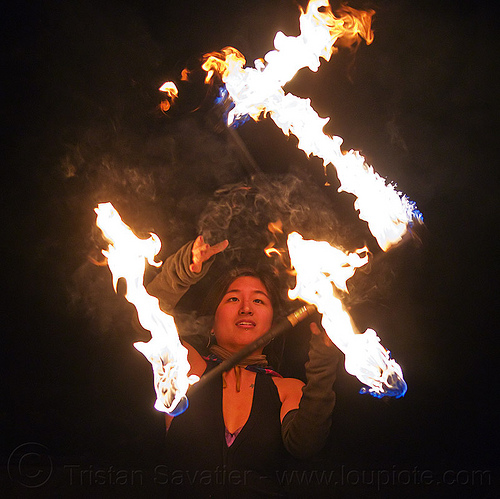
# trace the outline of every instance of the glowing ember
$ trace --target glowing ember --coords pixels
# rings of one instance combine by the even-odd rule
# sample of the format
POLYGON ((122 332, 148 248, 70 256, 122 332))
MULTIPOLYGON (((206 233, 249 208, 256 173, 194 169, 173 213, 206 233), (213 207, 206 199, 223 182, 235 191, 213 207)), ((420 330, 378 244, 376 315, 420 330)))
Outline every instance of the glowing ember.
POLYGON ((367 248, 363 248, 353 253, 345 253, 324 241, 304 240, 300 234, 295 232, 288 235, 288 248, 292 264, 297 273, 295 289, 288 291, 291 299, 300 298, 315 305, 322 315, 322 325, 330 338, 345 354, 345 365, 347 372, 357 377, 363 384, 368 386, 368 392, 376 397, 391 396, 400 397, 404 395, 407 389, 400 366, 390 357, 390 353, 382 346, 376 332, 370 329, 362 334, 358 333, 349 315, 336 295, 338 290, 347 291, 346 281, 353 276, 356 270, 368 262, 367 248))
POLYGON ((269 244, 264 250, 264 251, 268 257, 270 257, 274 254, 278 256, 281 256, 281 252, 277 249, 273 247, 272 243, 269 244))
POLYGON ((172 96, 176 96, 178 95, 178 91, 176 86, 174 82, 168 81, 167 80, 159 89, 159 91, 165 92, 169 95, 172 96))
POLYGON ((359 211, 359 217, 367 222, 370 230, 384 251, 399 242, 412 222, 422 218, 413 202, 378 175, 359 153, 352 150, 346 153, 341 150, 342 138, 324 135, 323 129, 330 118, 321 119, 310 105, 310 99, 302 99, 284 91, 282 87, 291 80, 300 68, 309 67, 313 72, 318 70, 321 58, 328 61, 335 50, 334 44, 340 37, 354 45, 362 38, 368 43, 372 42, 371 19, 374 11, 362 12, 343 5, 335 15, 326 0, 312 0, 300 18, 301 34, 297 37, 286 36, 281 31, 276 34, 274 42, 275 49, 254 62, 255 68, 245 67, 245 58, 238 50, 228 47, 217 53, 208 54, 202 67, 207 73, 206 81, 211 80, 215 72, 219 74, 234 105, 228 115, 228 125, 250 117, 257 121, 261 116, 269 116, 286 135, 293 134, 298 138, 298 147, 308 155, 313 154, 323 159, 325 168, 330 164, 335 166, 340 183, 339 191, 345 191, 356 195, 355 209, 359 211))
POLYGON ((184 411, 187 406, 186 392, 190 385, 198 381, 198 376, 187 376, 190 368, 187 358, 187 351, 180 342, 173 317, 160 310, 158 299, 148 294, 144 288, 143 281, 146 261, 151 265, 158 267, 161 263, 155 262, 154 258, 161 248, 161 242, 154 233, 148 240, 139 239, 123 221, 111 203, 102 203, 94 210, 97 214, 96 224, 101 229, 106 240, 110 243, 107 250, 103 250, 113 277, 113 285, 116 292, 118 279, 124 278, 127 285, 126 299, 136 307, 141 325, 152 333, 149 343, 137 342, 133 346, 144 355, 153 366, 154 384, 157 397, 155 408, 160 411, 175 415, 184 411))
POLYGON ((166 94, 166 98, 161 102, 161 108, 163 112, 166 112, 171 106, 173 102, 178 96, 178 90, 174 82, 166 81, 158 90, 166 94))

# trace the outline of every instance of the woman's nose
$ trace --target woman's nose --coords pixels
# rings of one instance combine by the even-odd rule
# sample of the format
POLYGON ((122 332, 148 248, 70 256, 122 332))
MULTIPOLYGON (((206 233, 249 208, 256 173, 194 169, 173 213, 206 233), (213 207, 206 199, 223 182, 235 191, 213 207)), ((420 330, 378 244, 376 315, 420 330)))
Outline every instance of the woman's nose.
POLYGON ((239 312, 240 315, 252 315, 253 313, 249 303, 245 302, 244 301, 241 305, 239 312))

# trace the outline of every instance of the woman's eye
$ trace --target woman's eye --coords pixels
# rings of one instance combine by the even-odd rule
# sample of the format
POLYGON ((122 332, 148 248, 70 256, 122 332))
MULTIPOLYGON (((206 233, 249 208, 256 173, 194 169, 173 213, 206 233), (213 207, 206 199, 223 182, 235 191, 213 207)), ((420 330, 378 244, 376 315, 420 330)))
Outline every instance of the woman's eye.
POLYGON ((254 299, 254 302, 260 304, 264 304, 264 301, 261 299, 254 299))
POLYGON ((227 301, 230 302, 234 302, 238 301, 238 298, 236 297, 229 297, 227 301))

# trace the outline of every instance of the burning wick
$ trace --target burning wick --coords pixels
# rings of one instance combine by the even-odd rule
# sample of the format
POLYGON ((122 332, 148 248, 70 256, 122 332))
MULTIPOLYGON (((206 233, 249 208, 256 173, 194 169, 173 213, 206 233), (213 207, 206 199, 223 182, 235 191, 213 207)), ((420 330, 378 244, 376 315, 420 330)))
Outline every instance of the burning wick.
POLYGON ((340 184, 339 190, 354 194, 357 198, 354 205, 361 219, 367 222, 370 230, 384 252, 400 241, 414 221, 422 222, 422 216, 412 201, 377 174, 358 151, 345 152, 341 150, 343 139, 337 136, 330 137, 322 131, 329 118, 322 119, 311 106, 310 99, 300 98, 283 90, 283 86, 294 77, 298 70, 305 67, 317 72, 320 65, 320 57, 328 61, 337 48, 333 45, 340 37, 356 45, 362 37, 368 45, 372 41, 371 18, 374 12, 358 11, 347 6, 342 6, 336 14, 332 12, 327 0, 312 0, 300 17, 300 33, 298 37, 287 36, 280 32, 276 34, 274 42, 275 49, 254 62, 255 68, 244 67, 246 60, 239 51, 228 46, 219 53, 208 54, 202 67, 207 73, 206 82, 210 81, 215 73, 219 74, 225 86, 223 91, 234 105, 227 117, 228 126, 251 118, 257 121, 262 116, 269 116, 286 135, 293 134, 298 138, 298 147, 308 155, 313 154, 323 159, 325 169, 330 164, 335 166, 340 184))
POLYGON ((288 292, 291 299, 300 298, 316 306, 319 312, 323 315, 321 323, 330 338, 345 355, 345 368, 348 373, 355 376, 368 388, 362 389, 360 393, 368 393, 379 398, 386 396, 402 397, 408 391, 401 368, 390 356, 390 352, 383 347, 375 331, 369 329, 362 334, 358 333, 349 315, 336 295, 337 290, 347 291, 347 280, 353 276, 357 268, 364 266, 368 261, 367 247, 352 253, 345 253, 324 241, 304 240, 299 233, 289 233, 287 244, 292 264, 296 271, 296 287, 288 292))
POLYGON ((143 284, 146 261, 153 266, 159 267, 161 263, 154 260, 161 247, 161 240, 154 234, 147 240, 139 239, 123 221, 111 203, 101 203, 95 210, 97 217, 96 223, 109 243, 108 249, 102 251, 108 262, 113 278, 113 285, 116 292, 118 279, 124 278, 127 285, 126 299, 136 307, 141 325, 152 334, 149 342, 135 342, 134 347, 144 355, 152 365, 154 376, 154 383, 157 399, 154 406, 157 410, 174 416, 183 412, 188 406, 186 395, 188 387, 200 379, 195 375, 188 376, 190 365, 187 359, 187 350, 180 342, 173 317, 160 310, 158 299, 148 294, 143 284))

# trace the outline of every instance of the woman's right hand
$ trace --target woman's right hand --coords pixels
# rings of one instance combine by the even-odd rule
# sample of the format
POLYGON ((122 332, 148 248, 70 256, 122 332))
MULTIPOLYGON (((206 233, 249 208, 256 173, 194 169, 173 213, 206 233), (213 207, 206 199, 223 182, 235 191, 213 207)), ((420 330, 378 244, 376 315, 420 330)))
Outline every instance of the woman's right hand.
POLYGON ((189 268, 191 272, 197 273, 201 272, 203 263, 211 258, 212 256, 225 250, 229 244, 228 240, 225 240, 212 246, 205 242, 203 236, 201 235, 196 238, 193 244, 192 251, 192 262, 189 268))

